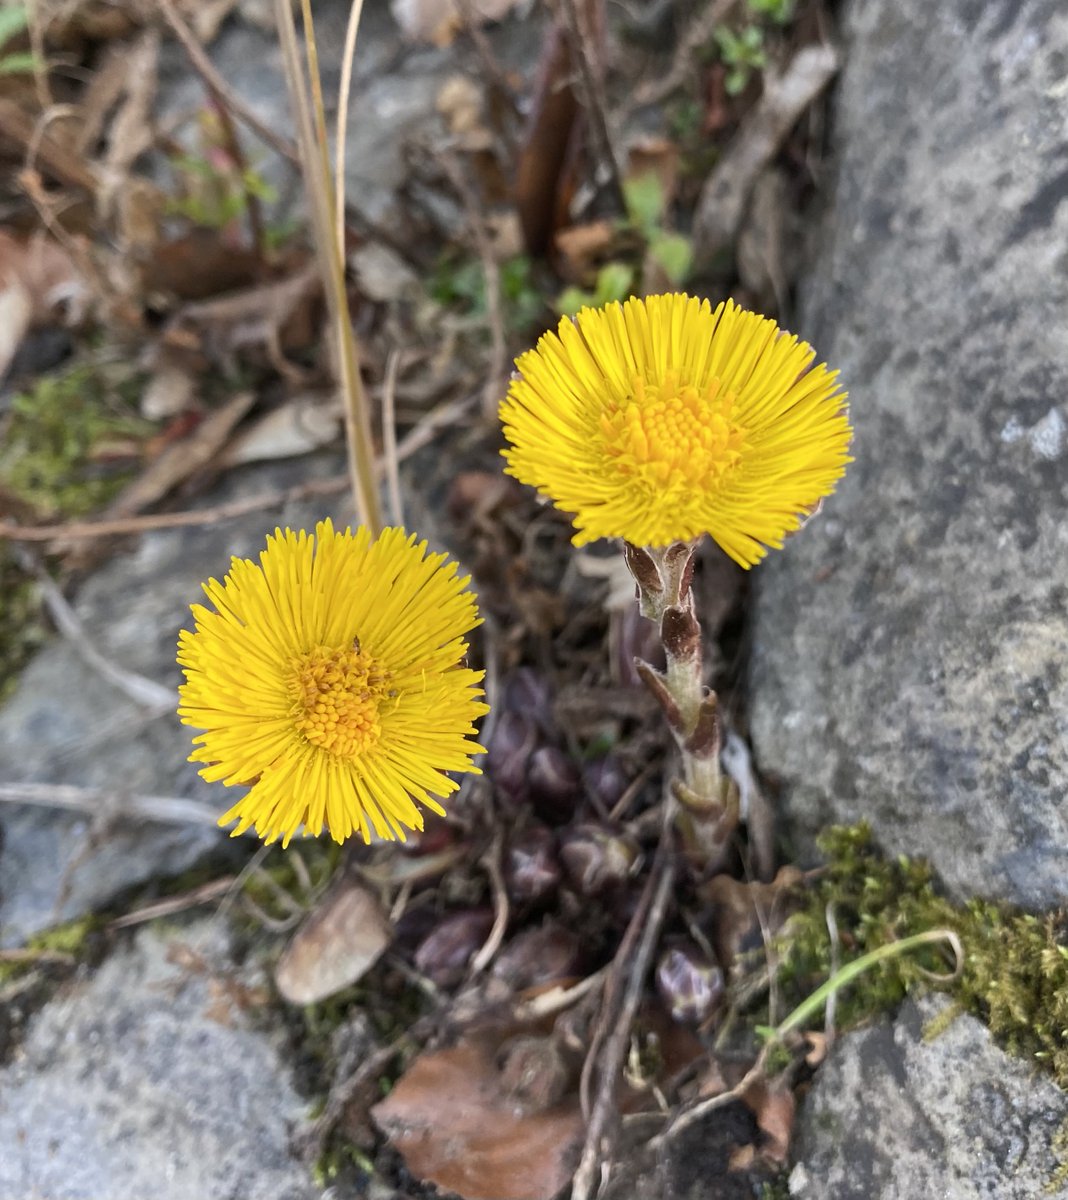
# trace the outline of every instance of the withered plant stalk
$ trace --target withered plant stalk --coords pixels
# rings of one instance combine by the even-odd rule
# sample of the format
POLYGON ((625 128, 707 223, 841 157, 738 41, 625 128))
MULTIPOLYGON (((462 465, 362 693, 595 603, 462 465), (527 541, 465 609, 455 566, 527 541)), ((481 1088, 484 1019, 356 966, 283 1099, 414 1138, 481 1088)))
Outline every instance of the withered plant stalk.
POLYGON ((738 794, 736 785, 722 774, 720 766, 722 731, 717 698, 703 681, 702 633, 695 609, 692 580, 698 541, 645 549, 625 542, 624 550, 627 565, 637 585, 641 614, 657 624, 666 659, 666 669, 663 673, 644 660, 635 660, 638 673, 661 707, 674 738, 681 759, 679 773, 671 780, 671 790, 679 805, 678 824, 689 849, 707 864, 720 859, 738 820, 738 794))
MULTIPOLYGON (((345 279, 345 254, 343 242, 343 187, 335 195, 328 156, 325 111, 319 78, 318 59, 310 0, 301 0, 312 99, 309 105, 308 84, 300 59, 294 15, 289 0, 276 0, 275 5, 284 69, 296 119, 297 136, 312 221, 312 230, 336 346, 339 381, 345 403, 348 457, 357 514, 361 523, 377 534, 384 524, 378 490, 368 397, 361 380, 359 352, 349 310, 345 279)), ((351 56, 359 12, 357 8, 346 39, 346 57, 351 56)))

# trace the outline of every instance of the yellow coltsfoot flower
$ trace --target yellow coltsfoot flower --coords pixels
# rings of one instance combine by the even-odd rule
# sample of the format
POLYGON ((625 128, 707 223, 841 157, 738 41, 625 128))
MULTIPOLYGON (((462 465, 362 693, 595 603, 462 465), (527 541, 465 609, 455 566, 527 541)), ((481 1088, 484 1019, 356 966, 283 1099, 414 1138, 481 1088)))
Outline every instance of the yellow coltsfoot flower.
POLYGON ((576 546, 603 537, 619 537, 639 546, 654 547, 689 541, 707 532, 743 567, 751 567, 798 526, 845 472, 851 434, 844 394, 826 364, 811 367, 815 351, 770 320, 724 301, 714 311, 708 302, 679 293, 583 309, 573 321, 567 317, 516 362, 518 372, 501 407, 508 473, 533 486, 574 517, 576 546))
POLYGON ((202 730, 190 761, 207 764, 199 771, 205 779, 251 788, 219 821, 237 821, 234 837, 253 826, 262 838, 287 842, 299 828, 316 835, 326 828, 339 843, 351 835, 405 840, 405 829, 423 829, 422 807, 443 814, 439 800, 459 786, 446 772, 478 772, 471 759, 483 749, 471 739, 475 720, 487 711, 479 685, 483 674, 466 668, 464 635, 480 623, 474 598, 452 563, 400 529, 387 529, 375 539, 365 528, 337 533, 329 520, 317 525, 315 533, 276 530, 256 563, 235 558, 222 584, 213 579, 203 586, 216 611, 194 604, 195 631, 181 631, 178 659, 187 677, 179 692, 181 721, 202 730))

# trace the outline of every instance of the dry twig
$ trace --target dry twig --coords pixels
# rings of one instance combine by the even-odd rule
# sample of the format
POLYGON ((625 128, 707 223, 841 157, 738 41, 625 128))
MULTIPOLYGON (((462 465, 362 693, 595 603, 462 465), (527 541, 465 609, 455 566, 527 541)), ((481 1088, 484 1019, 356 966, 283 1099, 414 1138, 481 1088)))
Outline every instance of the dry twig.
POLYGON ((803 112, 829 84, 837 70, 837 55, 832 47, 816 45, 800 50, 783 75, 766 74, 763 96, 702 186, 693 216, 694 260, 697 265, 706 265, 721 251, 732 243, 740 226, 750 194, 759 174, 771 160, 803 112))
POLYGON ((17 555, 19 563, 34 574, 50 615, 59 632, 69 641, 84 661, 104 679, 137 703, 153 710, 172 711, 178 701, 175 692, 142 675, 127 670, 111 662, 90 642, 83 623, 58 587, 33 554, 21 549, 17 555))
MULTIPOLYGON (((676 872, 675 864, 670 855, 670 824, 662 825, 661 840, 645 890, 624 937, 605 991, 603 1007, 587 1060, 587 1067, 594 1063, 599 1073, 596 1098, 590 1111, 583 1151, 573 1180, 572 1200, 588 1200, 597 1191, 596 1178, 599 1165, 603 1169, 608 1160, 609 1125, 616 1113, 616 1091, 633 1023, 650 963, 666 914, 676 872), (621 984, 624 990, 617 1007, 614 997, 621 984)), ((583 1083, 588 1083, 591 1072, 584 1068, 583 1083)))
POLYGON ((599 65, 594 63, 593 52, 602 32, 604 14, 599 0, 583 0, 583 12, 579 10, 578 0, 562 0, 561 6, 573 56, 577 63, 585 113, 590 127, 592 144, 607 173, 607 183, 612 203, 620 214, 626 211, 619 162, 614 150, 606 113, 607 108, 603 85, 603 73, 599 65), (591 29, 584 22, 584 14, 595 16, 599 29, 591 29))
POLYGON ((658 103, 684 84, 693 73, 700 49, 712 39, 717 29, 729 16, 740 0, 716 0, 706 8, 698 7, 696 14, 676 45, 671 64, 666 73, 659 78, 642 85, 634 93, 633 107, 641 107, 658 103))
POLYGON ((190 824, 217 828, 217 811, 214 807, 185 798, 144 795, 128 795, 116 790, 43 783, 0 783, 0 802, 27 804, 77 811, 96 815, 109 811, 124 817, 170 824, 190 824))
MULTIPOLYGON (((162 529, 207 525, 237 518, 254 512, 286 505, 321 496, 332 496, 345 492, 351 483, 347 475, 312 481, 291 488, 212 506, 199 510, 100 520, 24 527, 12 522, 0 521, 0 537, 23 542, 49 542, 57 540, 78 540, 146 532, 162 529)), ((439 432, 475 407, 478 397, 466 396, 445 403, 432 410, 397 443, 396 460, 402 462, 430 444, 439 432)), ((377 462, 379 478, 385 467, 384 458, 377 462)))
POLYGON ((232 89, 215 67, 198 39, 175 7, 172 0, 159 0, 161 10, 169 25, 185 49, 193 66, 212 93, 216 94, 230 111, 264 142, 289 161, 299 166, 300 158, 298 148, 290 141, 277 133, 257 116, 232 89))

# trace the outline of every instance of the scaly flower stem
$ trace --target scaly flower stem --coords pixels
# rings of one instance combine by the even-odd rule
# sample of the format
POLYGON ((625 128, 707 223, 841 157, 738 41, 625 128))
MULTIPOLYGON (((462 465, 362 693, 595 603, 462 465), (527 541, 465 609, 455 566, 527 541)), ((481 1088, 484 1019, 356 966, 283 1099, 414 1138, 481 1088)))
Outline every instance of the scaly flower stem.
POLYGON ((737 821, 737 794, 734 785, 720 771, 721 728, 716 695, 704 685, 702 670, 702 638, 691 586, 697 541, 675 543, 665 547, 638 547, 625 542, 625 559, 637 586, 641 614, 657 624, 667 660, 664 673, 641 660, 635 664, 641 677, 662 708, 681 756, 681 770, 672 783, 672 791, 681 806, 679 826, 690 848, 708 860, 718 859, 737 821))

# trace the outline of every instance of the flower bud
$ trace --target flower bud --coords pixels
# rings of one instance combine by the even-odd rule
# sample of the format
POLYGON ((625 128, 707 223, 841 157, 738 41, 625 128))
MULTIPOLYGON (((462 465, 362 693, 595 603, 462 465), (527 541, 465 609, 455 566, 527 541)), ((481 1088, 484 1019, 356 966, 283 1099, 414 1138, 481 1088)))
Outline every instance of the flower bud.
POLYGON ((412 956, 419 947, 438 926, 441 917, 433 909, 426 905, 409 905, 394 924, 393 949, 404 956, 412 956))
POLYGON ((595 825, 585 824, 575 827, 561 846, 561 858, 571 883, 582 896, 595 896, 623 883, 630 876, 638 857, 638 849, 630 840, 618 835, 614 835, 595 825))
POLYGON ((440 987, 452 986, 461 980, 471 959, 484 944, 493 923, 493 915, 488 909, 480 908, 456 912, 446 915, 432 932, 423 940, 415 954, 415 967, 440 987))
POLYGON ((724 993, 723 971, 695 947, 688 944, 667 950, 660 959, 656 972, 657 989, 673 1020, 683 1024, 698 1025, 705 1021, 721 1001, 724 993))
POLYGON ((487 773, 501 792, 515 803, 524 803, 528 797, 527 780, 528 762, 539 741, 539 734, 535 723, 523 713, 504 711, 495 724, 487 750, 487 773))
POLYGON ((561 881, 562 873, 557 857, 554 838, 549 829, 541 825, 534 825, 512 840, 506 851, 503 867, 506 889, 510 898, 518 904, 537 902, 554 895, 561 881))
POLYGON ((581 945, 577 935, 556 922, 548 921, 542 926, 525 930, 516 935, 501 951, 495 960, 492 973, 516 990, 540 986, 575 975, 579 970, 582 958, 581 945))
POLYGON ((541 746, 530 756, 527 780, 528 792, 532 804, 540 816, 552 823, 560 823, 567 820, 573 813, 582 793, 581 776, 571 760, 560 750, 553 746, 541 746))
POLYGON ((631 782, 617 755, 610 753, 588 763, 583 772, 583 777, 588 789, 606 810, 612 809, 620 799, 631 782))
POLYGON ((549 1037, 519 1036, 506 1043, 501 1049, 501 1085, 508 1096, 524 1113, 533 1114, 543 1112, 553 1107, 564 1097, 573 1080, 573 1073, 560 1050, 549 1037))
POLYGON ((504 689, 504 707, 509 711, 518 712, 546 730, 552 728, 552 694, 550 686, 544 675, 529 667, 519 667, 508 679, 504 689))

